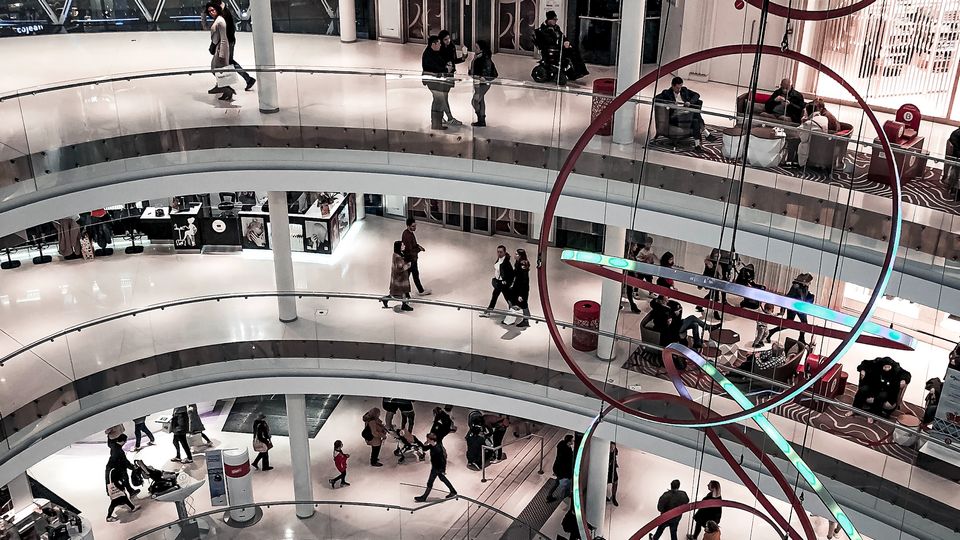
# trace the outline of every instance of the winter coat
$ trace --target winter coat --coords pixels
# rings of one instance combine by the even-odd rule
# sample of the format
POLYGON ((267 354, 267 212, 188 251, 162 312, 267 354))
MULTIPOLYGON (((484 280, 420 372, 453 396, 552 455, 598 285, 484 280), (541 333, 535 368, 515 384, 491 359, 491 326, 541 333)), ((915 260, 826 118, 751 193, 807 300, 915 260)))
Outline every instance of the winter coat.
MULTIPOLYGON (((661 514, 678 507, 689 503, 689 497, 684 491, 671 489, 663 493, 658 501, 657 508, 661 514)), ((677 516, 666 523, 679 523, 682 516, 677 516)))
POLYGON ((445 449, 441 443, 437 441, 437 443, 429 447, 430 458, 431 462, 431 470, 440 473, 445 473, 447 464, 447 454, 445 449))
POLYGON ((336 469, 341 473, 347 472, 347 466, 348 456, 341 451, 337 451, 334 456, 334 461, 336 469))
POLYGON ((471 65, 470 74, 472 76, 480 82, 486 82, 496 79, 499 75, 491 56, 484 53, 480 53, 475 56, 471 65))
POLYGON ((403 256, 393 252, 390 278, 389 295, 397 297, 401 297, 410 293, 411 289, 409 277, 411 265, 405 260, 403 256))
POLYGON ((199 414, 195 406, 188 407, 189 427, 189 433, 193 434, 197 434, 205 431, 205 427, 199 414))
POLYGON ((173 413, 170 423, 170 432, 175 434, 182 433, 187 433, 189 429, 189 417, 186 408, 181 406, 176 408, 173 413))
POLYGON ((574 462, 574 453, 572 447, 563 441, 560 441, 556 448, 557 452, 553 467, 553 472, 557 479, 571 479, 573 476, 574 462))
POLYGON ((362 418, 363 421, 369 429, 372 436, 370 440, 365 441, 368 446, 381 446, 386 437, 387 433, 384 425, 382 421, 379 417, 379 409, 375 408, 365 413, 362 418))
MULTIPOLYGON (((718 507, 714 508, 703 508, 696 511, 693 516, 694 521, 704 527, 707 521, 713 521, 719 524, 722 514, 722 508, 718 507)), ((716 499, 720 499, 720 497, 715 497, 709 492, 702 500, 707 501, 716 499)))
POLYGON ((428 46, 422 55, 423 85, 434 91, 449 91, 454 85, 452 74, 448 69, 447 63, 440 51, 434 51, 428 46))

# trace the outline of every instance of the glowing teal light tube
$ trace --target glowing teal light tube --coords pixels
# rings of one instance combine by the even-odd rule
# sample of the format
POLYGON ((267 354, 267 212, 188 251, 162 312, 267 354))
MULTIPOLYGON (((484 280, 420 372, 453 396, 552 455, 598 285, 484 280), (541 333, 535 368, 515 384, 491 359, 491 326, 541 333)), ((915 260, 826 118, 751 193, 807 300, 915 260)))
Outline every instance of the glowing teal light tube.
MULTIPOLYGON (((617 270, 623 270, 667 278, 751 299, 760 302, 768 303, 794 311, 853 328, 858 318, 826 307, 788 297, 771 292, 681 270, 590 252, 574 250, 563 250, 560 259, 598 265, 617 270)), ((899 343, 914 350, 918 342, 914 337, 867 320, 862 328, 865 333, 899 343)))

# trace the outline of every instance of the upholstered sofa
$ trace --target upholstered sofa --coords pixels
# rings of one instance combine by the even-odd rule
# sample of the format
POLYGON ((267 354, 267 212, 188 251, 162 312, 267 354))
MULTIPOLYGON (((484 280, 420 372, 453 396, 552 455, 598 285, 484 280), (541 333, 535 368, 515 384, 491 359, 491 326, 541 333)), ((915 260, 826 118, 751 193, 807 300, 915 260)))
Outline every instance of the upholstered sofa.
MULTIPOLYGON (((665 138, 675 142, 688 139, 693 140, 698 140, 701 135, 692 129, 692 113, 685 114, 684 112, 654 102, 654 110, 656 133, 656 138, 665 138), (678 122, 674 123, 670 122, 671 114, 679 114, 678 122)), ((691 109, 700 109, 702 106, 702 100, 697 100, 691 104, 691 109)))

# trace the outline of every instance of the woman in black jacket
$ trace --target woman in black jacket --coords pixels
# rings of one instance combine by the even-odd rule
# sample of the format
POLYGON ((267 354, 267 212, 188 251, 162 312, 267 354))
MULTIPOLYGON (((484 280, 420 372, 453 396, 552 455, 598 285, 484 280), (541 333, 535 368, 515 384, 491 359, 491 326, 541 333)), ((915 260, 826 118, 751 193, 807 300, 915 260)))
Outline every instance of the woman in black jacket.
POLYGON ((269 427, 265 415, 261 413, 253 424, 253 449, 259 453, 251 465, 258 470, 267 471, 274 469, 270 466, 268 453, 272 446, 269 427), (258 466, 262 462, 262 469, 258 466))
POLYGON ((452 65, 448 65, 441 52, 440 38, 436 36, 429 36, 428 44, 422 56, 423 83, 432 93, 431 114, 431 129, 439 130, 448 129, 443 123, 444 110, 449 109, 448 100, 448 93, 453 86, 452 65))
POLYGON ((531 264, 524 249, 521 248, 516 250, 517 259, 514 265, 514 274, 513 281, 510 287, 510 300, 515 307, 522 309, 524 316, 516 325, 518 327, 529 327, 529 321, 530 311, 528 305, 530 284, 529 273, 531 264))
MULTIPOLYGON (((722 507, 715 507, 711 508, 701 508, 694 513, 693 518, 695 525, 694 533, 686 535, 688 540, 696 540, 699 536, 701 531, 705 528, 708 521, 719 523, 722 516, 722 507)), ((707 486, 709 491, 703 499, 705 501, 722 498, 721 489, 719 482, 715 480, 711 480, 707 486)))
POLYGON ((486 127, 485 118, 485 95, 490 87, 489 81, 498 78, 498 73, 496 67, 492 59, 492 52, 489 42, 485 40, 478 40, 476 44, 476 53, 470 69, 470 74, 474 79, 474 95, 471 103, 477 115, 477 121, 471 124, 475 127, 486 127))
POLYGON ((170 426, 170 430, 173 434, 173 443, 176 450, 176 457, 170 460, 175 462, 193 463, 191 449, 186 437, 189 430, 189 417, 187 409, 184 405, 174 409, 171 419, 170 426), (181 460, 181 447, 185 454, 185 458, 181 460))

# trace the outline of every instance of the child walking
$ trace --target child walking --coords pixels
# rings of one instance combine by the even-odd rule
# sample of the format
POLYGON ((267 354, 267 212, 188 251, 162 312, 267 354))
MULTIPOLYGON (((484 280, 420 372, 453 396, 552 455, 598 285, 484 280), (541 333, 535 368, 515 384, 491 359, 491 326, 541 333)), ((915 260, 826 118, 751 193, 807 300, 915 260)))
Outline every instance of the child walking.
POLYGON ((343 444, 341 440, 337 440, 334 442, 333 455, 334 463, 337 470, 340 474, 336 477, 329 480, 332 489, 336 487, 336 483, 339 479, 341 487, 351 485, 346 481, 347 469, 347 462, 350 455, 343 452, 342 448, 343 444))

